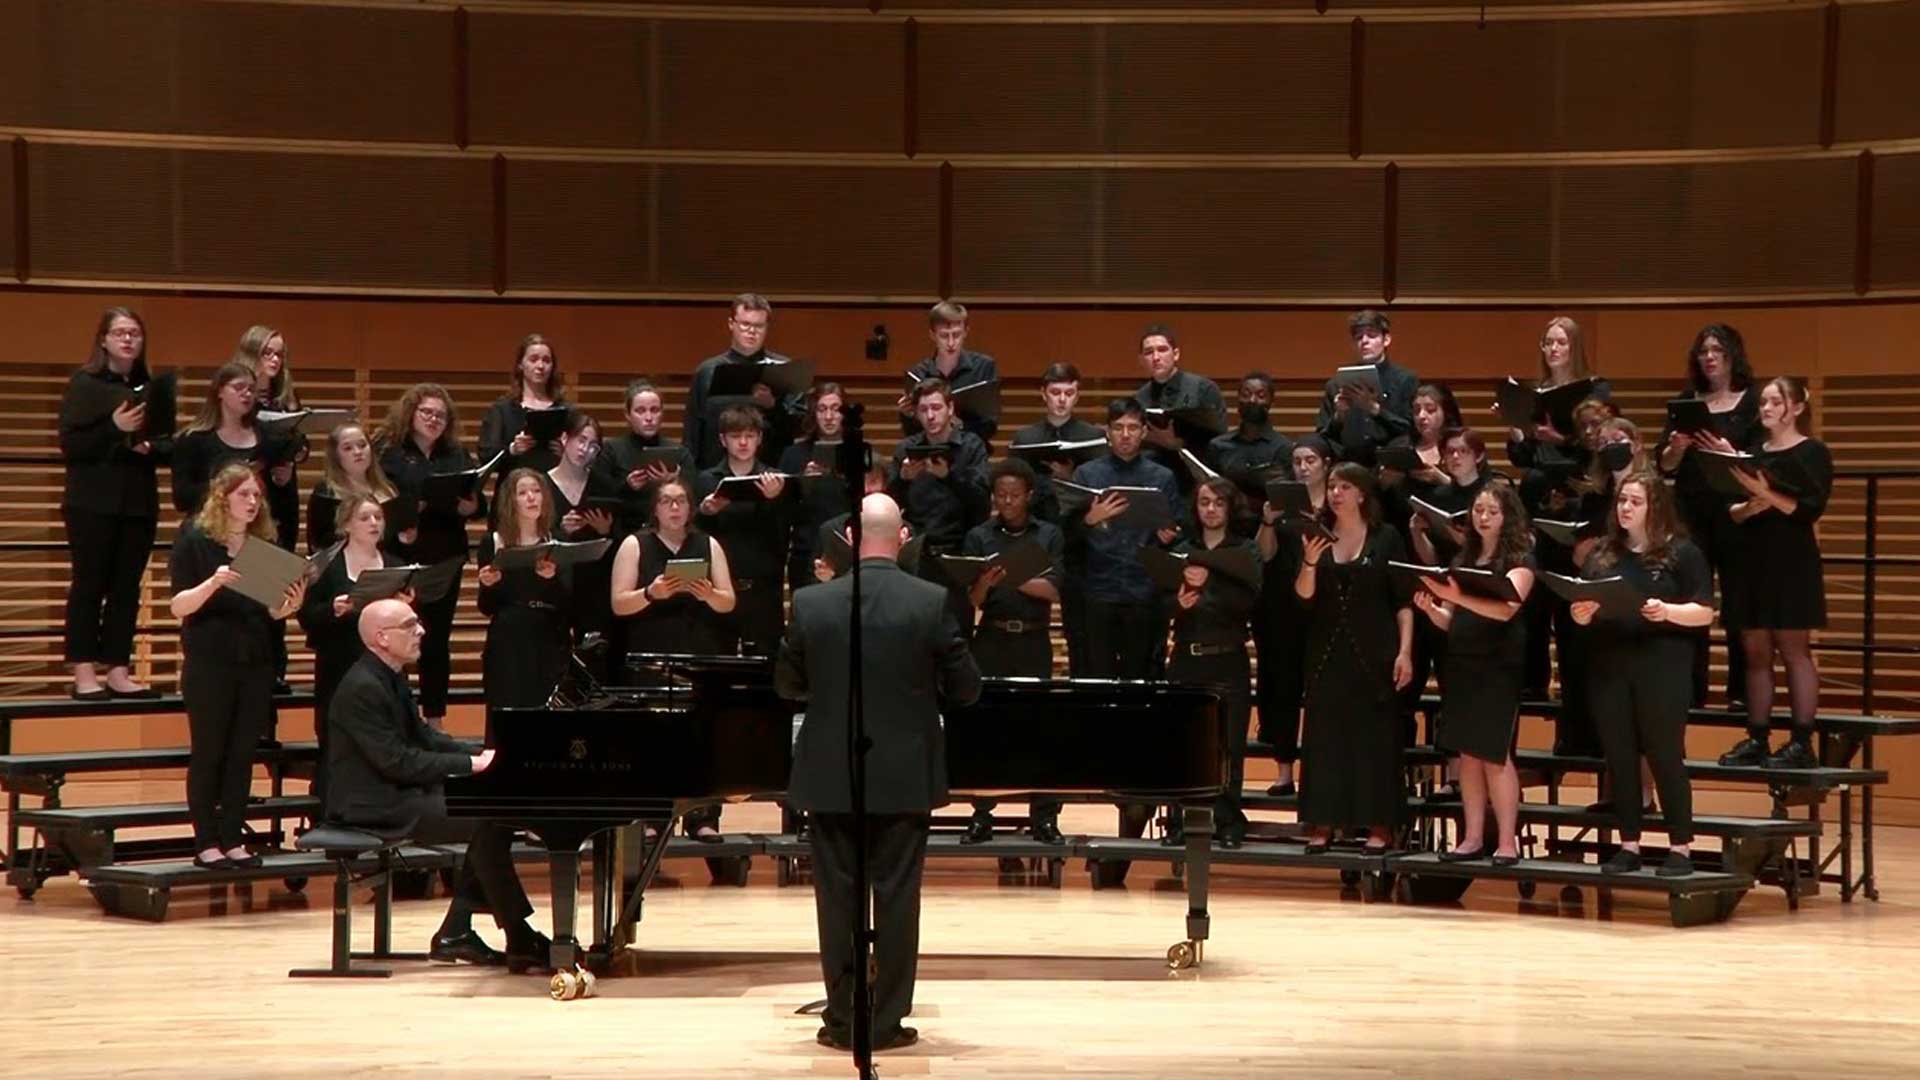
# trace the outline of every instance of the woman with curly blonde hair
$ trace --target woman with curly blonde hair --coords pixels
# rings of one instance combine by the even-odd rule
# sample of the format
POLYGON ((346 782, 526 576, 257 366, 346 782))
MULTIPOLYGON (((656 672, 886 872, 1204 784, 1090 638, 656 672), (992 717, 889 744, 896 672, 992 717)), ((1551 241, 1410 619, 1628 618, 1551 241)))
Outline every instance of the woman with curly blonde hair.
POLYGON ((295 582, 272 610, 230 587, 241 580, 230 564, 250 537, 272 544, 275 531, 260 479, 248 463, 230 463, 213 476, 198 512, 181 528, 170 555, 171 613, 180 620, 183 661, 181 691, 188 717, 191 743, 186 789, 196 843, 195 865, 210 869, 259 865, 260 857, 249 852, 242 841, 254 748, 272 718, 274 626, 299 609, 305 593, 305 580, 295 582))

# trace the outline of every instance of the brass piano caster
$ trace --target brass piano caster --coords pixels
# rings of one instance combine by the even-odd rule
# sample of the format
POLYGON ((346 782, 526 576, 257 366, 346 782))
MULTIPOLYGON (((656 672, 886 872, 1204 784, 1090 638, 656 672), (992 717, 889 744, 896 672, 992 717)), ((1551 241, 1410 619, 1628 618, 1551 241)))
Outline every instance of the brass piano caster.
POLYGON ((551 977, 549 984, 549 994, 552 999, 558 1001, 569 1001, 597 996, 596 991, 596 977, 585 968, 577 967, 572 970, 560 970, 551 977))
POLYGON ((1201 960, 1203 946, 1201 942, 1190 940, 1177 943, 1168 949, 1166 960, 1168 968, 1175 971, 1186 970, 1198 966, 1201 960))

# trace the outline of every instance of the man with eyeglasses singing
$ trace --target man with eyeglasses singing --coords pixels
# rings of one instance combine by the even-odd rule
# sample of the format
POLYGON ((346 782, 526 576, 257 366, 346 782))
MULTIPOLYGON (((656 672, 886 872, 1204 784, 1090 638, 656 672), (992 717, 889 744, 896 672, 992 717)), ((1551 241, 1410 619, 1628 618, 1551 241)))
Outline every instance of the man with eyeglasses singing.
POLYGON ((738 404, 757 407, 766 419, 765 436, 758 458, 771 467, 794 438, 796 416, 805 410, 802 402, 779 399, 765 383, 755 381, 750 395, 714 394, 712 389, 717 371, 729 364, 757 365, 765 361, 786 362, 789 358, 765 349, 770 327, 771 303, 758 293, 743 293, 733 298, 728 325, 731 337, 728 351, 702 361, 696 369, 687 400, 683 438, 699 469, 710 469, 724 459, 719 426, 720 412, 738 404))

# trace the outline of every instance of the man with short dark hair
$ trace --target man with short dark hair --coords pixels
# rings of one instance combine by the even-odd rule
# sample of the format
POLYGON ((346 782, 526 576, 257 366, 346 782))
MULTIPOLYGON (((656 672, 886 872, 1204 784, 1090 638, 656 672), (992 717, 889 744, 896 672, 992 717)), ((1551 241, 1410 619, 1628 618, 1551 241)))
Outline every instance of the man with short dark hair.
POLYGON ((816 1041, 839 1049, 850 1047, 854 1004, 854 919, 860 905, 871 903, 873 913, 873 1041, 876 1051, 911 1045, 919 1035, 901 1022, 911 1013, 917 968, 921 883, 931 811, 949 802, 941 711, 974 702, 981 692, 980 673, 948 608, 944 590, 901 571, 896 560, 906 536, 898 506, 885 494, 872 494, 861 503, 862 673, 863 728, 867 739, 865 817, 853 816, 848 725, 852 583, 847 577, 795 592, 793 618, 775 665, 775 690, 786 699, 806 702, 788 794, 794 808, 809 813, 818 935, 828 1002, 816 1041), (862 833, 868 845, 870 896, 855 892, 854 866, 862 833))
MULTIPOLYGON (((1081 374, 1072 363, 1058 362, 1051 364, 1041 375, 1041 394, 1045 412, 1043 419, 1018 430, 1011 439, 1014 446, 1056 442, 1079 443, 1106 438, 1105 430, 1074 415, 1080 393, 1081 374)), ((1036 471, 1036 484, 1031 506, 1032 516, 1059 526, 1063 524, 1053 484, 1059 480, 1070 480, 1076 464, 1073 458, 1064 454, 1046 459, 1036 471)), ((1061 616, 1068 652, 1069 673, 1072 678, 1085 676, 1084 591, 1076 587, 1065 589, 1060 601, 1061 616)), ((1078 537, 1068 534, 1063 567, 1064 581, 1079 582, 1084 578, 1085 549, 1078 537)))
POLYGON ((1170 326, 1156 323, 1145 327, 1139 341, 1139 358, 1149 377, 1134 396, 1150 412, 1145 441, 1149 458, 1172 472, 1181 492, 1192 489, 1192 475, 1177 453, 1183 447, 1198 456, 1205 454, 1209 440, 1227 429, 1224 399, 1218 385, 1206 377, 1182 370, 1179 340, 1170 326), (1164 421, 1155 417, 1161 412, 1190 414, 1164 421))
MULTIPOLYGON (((1170 544, 1180 532, 1173 524, 1156 533, 1115 523, 1129 508, 1124 494, 1110 493, 1095 499, 1085 513, 1069 520, 1068 531, 1082 536, 1088 554, 1082 587, 1086 596, 1087 677, 1150 679, 1157 659, 1164 660, 1167 622, 1154 585, 1138 558, 1138 551, 1147 544, 1170 544)), ((1142 407, 1135 398, 1119 398, 1110 403, 1108 415, 1109 454, 1076 468, 1072 483, 1096 490, 1117 486, 1157 488, 1179 514, 1180 496, 1172 471, 1145 458, 1141 450, 1147 427, 1142 407)))
POLYGON ((721 411, 718 422, 726 457, 723 462, 700 472, 697 479, 698 527, 723 544, 737 600, 734 616, 744 655, 773 656, 781 636, 783 615, 782 581, 794 508, 785 476, 768 470, 758 456, 763 437, 760 414, 749 406, 734 406, 721 411), (754 491, 734 499, 720 492, 722 480, 731 477, 757 477, 754 491))
MULTIPOLYGON (((990 567, 971 584, 968 597, 971 609, 978 614, 971 646, 984 676, 1051 679, 1053 658, 1050 629, 1052 606, 1061 598, 1064 540, 1058 527, 1030 516, 1035 480, 1034 470, 1022 459, 1012 458, 997 463, 992 470, 992 500, 995 516, 967 532, 961 554, 977 557, 999 555, 1015 544, 1035 543, 1048 553, 1048 570, 1014 586, 1007 584, 1004 566, 990 567)), ((1061 800, 1035 796, 1030 802, 1030 835, 1038 842, 1056 844, 1063 842, 1057 824, 1061 800)), ((977 798, 963 843, 980 843, 992 838, 994 800, 977 798)))
POLYGON ((1233 527, 1242 535, 1251 536, 1258 526, 1259 507, 1264 500, 1264 484, 1259 481, 1266 471, 1278 468, 1278 478, 1291 480, 1292 440, 1274 429, 1271 420, 1274 380, 1262 370, 1247 373, 1240 382, 1237 398, 1238 422, 1234 429, 1213 439, 1209 445, 1207 457, 1212 468, 1232 481, 1249 495, 1233 527))
POLYGON ((943 379, 929 378, 916 385, 911 394, 923 430, 900 441, 893 457, 893 476, 889 489, 907 521, 924 540, 923 568, 928 565, 933 555, 957 552, 967 530, 988 516, 988 453, 980 437, 959 428, 953 411, 951 389, 943 379))
POLYGON ((475 755, 467 746, 424 723, 417 711, 404 668, 419 659, 424 627, 410 605, 395 598, 370 603, 359 616, 358 628, 365 651, 341 681, 324 722, 330 725, 325 821, 424 844, 467 842, 446 916, 430 942, 432 960, 543 969, 549 964, 549 942, 525 921, 532 911, 511 857, 512 830, 492 821, 457 821, 446 816, 443 786, 446 777, 477 774, 490 766, 495 753, 490 749, 475 755), (472 914, 488 911, 507 935, 505 956, 485 943, 472 928, 472 914))
MULTIPOLYGON (((929 313, 929 334, 934 352, 908 368, 906 391, 899 400, 903 434, 911 435, 923 430, 912 395, 913 387, 927 378, 939 378, 955 391, 983 382, 997 381, 997 369, 993 356, 965 349, 969 328, 969 316, 966 308, 957 302, 943 301, 934 305, 929 313)), ((962 402, 957 408, 959 425, 989 446, 997 428, 997 419, 974 414, 962 402)))
POLYGON ((762 413, 764 438, 759 453, 768 464, 777 462, 781 451, 793 440, 796 416, 804 413, 804 403, 794 398, 781 402, 764 382, 755 382, 750 396, 714 395, 711 390, 715 374, 722 366, 732 364, 756 365, 765 360, 784 362, 789 359, 765 348, 770 329, 771 303, 756 293, 742 293, 732 300, 728 322, 730 344, 727 351, 702 361, 696 369, 688 394, 683 435, 698 467, 705 470, 721 462, 724 456, 720 443, 719 413, 730 406, 749 405, 762 413))
POLYGON ((1379 392, 1334 377, 1327 380, 1315 430, 1335 446, 1339 457, 1371 466, 1374 452, 1394 439, 1412 437, 1412 407, 1419 380, 1415 373, 1392 362, 1387 354, 1392 342, 1391 323, 1386 314, 1367 308, 1349 317, 1348 324, 1354 355, 1350 365, 1374 365, 1379 386, 1379 392))

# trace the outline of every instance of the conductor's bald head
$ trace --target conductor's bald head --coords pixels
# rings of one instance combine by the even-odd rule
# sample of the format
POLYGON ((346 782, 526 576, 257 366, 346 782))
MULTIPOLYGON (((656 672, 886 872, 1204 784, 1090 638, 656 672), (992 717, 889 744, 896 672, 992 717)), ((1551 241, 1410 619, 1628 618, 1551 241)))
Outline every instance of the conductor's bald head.
POLYGON ((358 621, 359 636, 368 650, 396 671, 419 658, 424 627, 410 605, 396 599, 383 599, 370 604, 362 611, 358 621))
POLYGON ((898 504, 889 496, 883 493, 875 493, 864 496, 860 509, 861 540, 859 554, 862 559, 873 557, 895 559, 907 538, 898 504))

